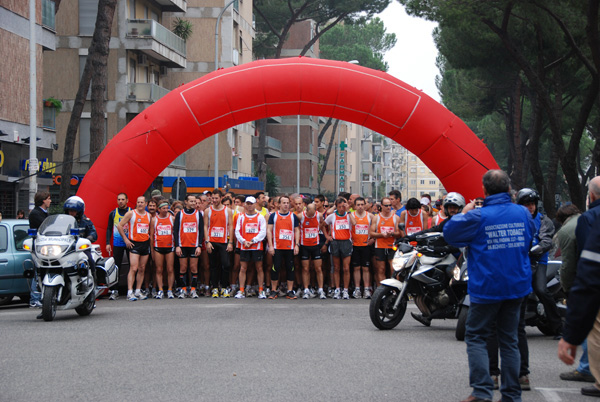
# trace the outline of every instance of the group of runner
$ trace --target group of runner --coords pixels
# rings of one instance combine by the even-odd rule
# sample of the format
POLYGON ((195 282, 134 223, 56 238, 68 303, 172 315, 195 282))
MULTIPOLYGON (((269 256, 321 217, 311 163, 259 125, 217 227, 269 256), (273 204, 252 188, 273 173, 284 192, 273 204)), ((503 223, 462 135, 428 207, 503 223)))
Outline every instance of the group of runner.
POLYGON ((117 196, 117 207, 109 214, 106 251, 114 256, 117 266, 121 266, 124 254, 128 255, 129 264, 127 300, 133 301, 154 298, 197 298, 202 296, 243 298, 253 296, 263 299, 289 298, 350 299, 350 289, 354 298, 370 298, 374 289, 386 276, 386 265, 393 257, 395 239, 421 231, 445 219, 443 208, 433 209, 429 198, 410 198, 403 207, 400 191, 394 190, 378 202, 370 202, 357 194, 342 193, 331 203, 321 194, 312 199, 298 194, 267 197, 262 191, 252 195, 237 195, 216 190, 197 195, 188 194, 184 201, 169 202, 156 189, 148 200, 143 196, 137 197, 135 209, 128 208, 128 196, 123 193, 117 196))

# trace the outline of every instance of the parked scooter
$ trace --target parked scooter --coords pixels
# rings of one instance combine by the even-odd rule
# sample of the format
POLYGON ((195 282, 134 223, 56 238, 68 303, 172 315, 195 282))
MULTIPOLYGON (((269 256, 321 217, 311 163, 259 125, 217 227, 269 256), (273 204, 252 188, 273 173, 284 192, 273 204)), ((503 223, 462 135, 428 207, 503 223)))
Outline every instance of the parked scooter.
POLYGON ((109 287, 115 284, 118 279, 118 267, 114 266, 114 258, 102 259, 99 246, 92 246, 90 240, 79 237, 79 231, 76 220, 73 216, 60 214, 50 216, 43 222, 38 231, 30 229, 31 238, 24 241, 24 249, 31 251, 32 259, 24 263, 25 277, 32 277, 37 269, 38 281, 41 287, 42 299, 42 318, 46 321, 52 321, 55 317, 57 310, 74 309, 81 316, 90 315, 94 308, 96 297, 107 293, 109 287), (94 274, 91 269, 86 250, 91 250, 92 257, 96 262, 97 277, 95 282, 94 274), (96 282, 103 284, 96 288, 96 282))
POLYGON ((409 295, 413 298, 422 315, 419 321, 427 325, 434 319, 457 318, 458 309, 467 292, 467 279, 466 264, 462 270, 454 255, 448 252, 435 252, 437 244, 445 245, 442 233, 427 233, 417 237, 417 246, 404 242, 400 242, 391 263, 393 271, 392 278, 385 279, 373 294, 370 305, 370 317, 374 325, 380 329, 392 329, 400 323, 406 311, 409 295))

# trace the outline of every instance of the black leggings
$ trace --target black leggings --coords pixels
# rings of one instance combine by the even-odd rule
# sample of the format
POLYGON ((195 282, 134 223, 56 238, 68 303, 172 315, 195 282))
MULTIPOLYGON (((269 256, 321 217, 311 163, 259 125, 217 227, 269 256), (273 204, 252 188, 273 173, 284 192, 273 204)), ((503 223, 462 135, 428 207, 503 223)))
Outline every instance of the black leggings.
POLYGON ((220 283, 222 289, 223 288, 229 287, 230 283, 229 274, 230 265, 227 250, 227 243, 222 243, 210 242, 213 248, 212 252, 208 254, 210 267, 210 280, 212 288, 218 288, 220 283))
POLYGON ((279 281, 279 274, 282 264, 285 265, 286 273, 286 281, 294 281, 295 278, 294 273, 294 257, 293 250, 289 249, 282 250, 276 249, 273 259, 273 263, 274 265, 271 271, 271 281, 279 281))

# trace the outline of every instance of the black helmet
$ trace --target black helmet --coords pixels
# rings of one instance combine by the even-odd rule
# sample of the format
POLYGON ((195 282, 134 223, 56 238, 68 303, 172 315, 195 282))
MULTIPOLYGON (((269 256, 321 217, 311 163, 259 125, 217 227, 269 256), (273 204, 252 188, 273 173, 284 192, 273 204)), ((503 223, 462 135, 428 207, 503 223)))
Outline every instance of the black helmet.
POLYGON ((85 208, 85 204, 82 198, 76 196, 72 196, 67 199, 62 207, 64 211, 67 215, 69 210, 73 210, 77 212, 76 218, 80 220, 84 213, 85 208))
POLYGON ((516 198, 517 204, 523 205, 534 202, 537 206, 537 204, 540 199, 538 192, 530 188, 522 188, 517 194, 516 198))
POLYGON ((451 192, 446 195, 446 197, 443 201, 443 206, 445 215, 449 217, 449 213, 447 207, 447 206, 452 205, 456 205, 459 209, 458 213, 460 213, 466 204, 465 201, 464 197, 460 194, 456 192, 451 192))

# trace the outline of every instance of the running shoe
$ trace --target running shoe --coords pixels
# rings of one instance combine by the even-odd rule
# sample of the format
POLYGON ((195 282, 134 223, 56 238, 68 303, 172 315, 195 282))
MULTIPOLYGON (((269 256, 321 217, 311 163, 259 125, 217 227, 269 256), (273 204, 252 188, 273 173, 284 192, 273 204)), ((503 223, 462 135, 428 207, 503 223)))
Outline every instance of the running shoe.
POLYGON ((136 292, 135 297, 140 300, 145 300, 149 297, 147 295, 142 292, 136 292))
POLYGON ((260 291, 258 295, 258 299, 266 299, 267 297, 265 291, 263 290, 264 291, 260 291))
POLYGON ((219 292, 218 288, 214 288, 212 291, 212 298, 218 298, 219 296, 219 292))
POLYGON ((130 301, 137 301, 138 299, 133 293, 129 293, 127 296, 127 300, 130 301))
POLYGON ((370 288, 366 288, 364 292, 363 298, 367 299, 371 299, 372 295, 371 289, 370 288))
POLYGON ((310 293, 305 291, 304 293, 303 291, 302 299, 309 299, 310 297, 310 293))
POLYGON ((343 289, 342 294, 342 299, 350 299, 349 294, 347 289, 343 289))
POLYGON ((195 288, 194 290, 192 290, 190 294, 191 298, 195 299, 198 298, 199 298, 199 296, 195 288))
POLYGON ((164 295, 163 291, 161 290, 159 291, 158 291, 156 295, 153 297, 156 299, 162 299, 164 295))
POLYGON ((173 299, 175 298, 173 293, 170 289, 167 293, 168 300, 169 299, 173 299))
POLYGON ((186 296, 185 291, 182 289, 178 296, 179 299, 184 299, 186 296))
POLYGON ((314 289, 310 288, 309 289, 309 297, 312 298, 316 298, 317 296, 317 295, 314 289))
POLYGON ((109 298, 109 300, 117 300, 119 296, 118 291, 119 290, 113 290, 110 295, 109 298))
POLYGON ((271 291, 268 297, 268 299, 277 299, 279 295, 277 291, 271 291))
POLYGON ((333 291, 333 295, 332 298, 335 299, 340 299, 341 297, 341 292, 339 288, 336 288, 334 292, 333 291))
POLYGON ((286 297, 288 299, 297 299, 297 297, 294 291, 292 290, 291 290, 287 292, 286 297))
POLYGON ((297 297, 298 298, 299 298, 303 297, 303 293, 304 293, 302 289, 300 288, 298 288, 295 292, 295 293, 297 297))
POLYGON ((241 290, 237 291, 237 292, 235 296, 236 299, 241 299, 245 298, 245 297, 244 293, 241 290))
POLYGON ((319 299, 327 299, 327 297, 323 289, 319 290, 318 293, 319 299))
POLYGON ((358 299, 362 298, 362 294, 361 293, 360 288, 356 288, 353 293, 353 298, 358 299))
POLYGON ((227 288, 223 290, 222 289, 221 296, 221 297, 228 298, 232 297, 231 296, 230 290, 231 289, 227 288))
POLYGON ((332 298, 334 293, 334 289, 330 287, 327 292, 327 297, 332 298))

